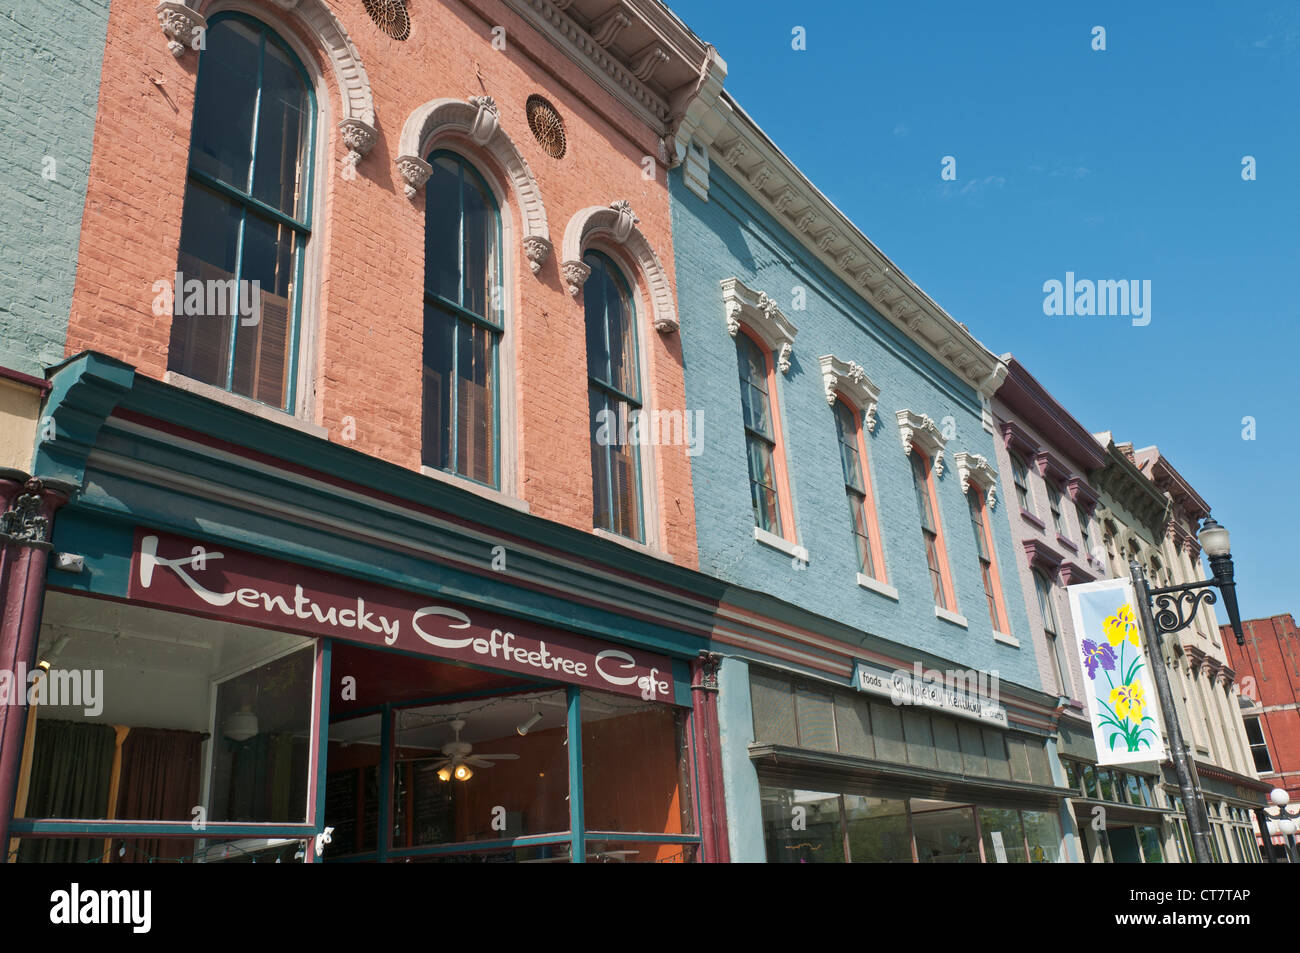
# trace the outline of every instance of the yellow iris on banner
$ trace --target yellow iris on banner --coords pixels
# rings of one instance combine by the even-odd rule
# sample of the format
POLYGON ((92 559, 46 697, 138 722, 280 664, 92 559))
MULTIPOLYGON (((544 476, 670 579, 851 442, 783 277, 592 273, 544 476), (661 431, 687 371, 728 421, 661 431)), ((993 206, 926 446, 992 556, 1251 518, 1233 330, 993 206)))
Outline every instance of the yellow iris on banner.
POLYGON ((1140 647, 1138 631, 1132 607, 1127 603, 1118 608, 1115 615, 1107 617, 1104 622, 1106 637, 1112 646, 1118 646, 1125 637, 1136 647, 1140 647))
POLYGON ((1135 680, 1131 683, 1112 689, 1109 699, 1118 717, 1124 719, 1131 717, 1134 722, 1141 722, 1144 703, 1144 693, 1140 682, 1135 680))

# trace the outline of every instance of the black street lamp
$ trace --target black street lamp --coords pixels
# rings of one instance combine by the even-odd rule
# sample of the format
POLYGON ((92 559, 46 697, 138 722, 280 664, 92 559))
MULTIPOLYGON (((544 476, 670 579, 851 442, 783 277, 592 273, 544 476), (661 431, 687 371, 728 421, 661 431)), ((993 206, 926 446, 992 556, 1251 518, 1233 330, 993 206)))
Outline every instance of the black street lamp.
POLYGON ((1144 630, 1154 647, 1148 646, 1148 657, 1153 660, 1152 669, 1181 796, 1186 809, 1196 863, 1213 863, 1211 825, 1195 771, 1195 766, 1182 737, 1162 650, 1162 635, 1180 632, 1192 623, 1199 608, 1217 602, 1214 586, 1220 590, 1238 645, 1244 645, 1236 595, 1228 531, 1207 514, 1197 538, 1209 558, 1213 578, 1193 583, 1152 589, 1140 564, 1134 559, 1130 561, 1130 571, 1144 630))

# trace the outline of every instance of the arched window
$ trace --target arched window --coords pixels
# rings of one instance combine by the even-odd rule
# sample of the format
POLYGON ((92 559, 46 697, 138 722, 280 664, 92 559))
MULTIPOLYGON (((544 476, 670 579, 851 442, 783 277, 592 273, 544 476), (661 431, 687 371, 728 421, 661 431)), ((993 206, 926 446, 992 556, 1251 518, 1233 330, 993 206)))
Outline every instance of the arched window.
POLYGON ((582 292, 585 310, 593 482, 593 520, 595 526, 641 542, 644 538, 638 442, 639 427, 643 424, 635 313, 629 288, 612 261, 601 253, 588 251, 582 260, 591 270, 582 292))
POLYGON ((1068 667, 1063 653, 1058 622, 1054 604, 1052 586, 1045 575, 1039 569, 1032 569, 1034 582, 1049 653, 1059 692, 1063 695, 1071 695, 1071 688, 1068 674, 1068 667))
POLYGON ((930 460, 919 447, 913 447, 910 458, 916 500, 919 512, 923 539, 935 603, 938 608, 951 612, 956 611, 947 574, 946 559, 941 526, 937 512, 937 507, 932 485, 930 460))
POLYGON ((772 378, 770 361, 750 336, 742 331, 735 335, 738 353, 739 371, 753 511, 756 526, 777 536, 783 536, 776 466, 777 445, 769 389, 772 378))
POLYGON ((453 473, 492 487, 499 487, 498 396, 498 348, 504 325, 499 211, 495 199, 481 176, 462 158, 450 152, 435 152, 428 158, 433 170, 426 186, 425 293, 423 356, 423 416, 422 457, 424 466, 453 473))
POLYGON ((858 572, 884 582, 884 566, 878 562, 880 546, 877 537, 877 523, 871 491, 870 475, 862 448, 863 444, 858 416, 841 398, 833 406, 846 494, 849 506, 851 527, 859 561, 858 572))
POLYGON ((293 412, 305 249, 310 236, 312 176, 310 159, 314 146, 316 100, 304 68, 286 44, 267 26, 244 15, 224 14, 210 21, 198 71, 168 368, 185 376, 293 412))

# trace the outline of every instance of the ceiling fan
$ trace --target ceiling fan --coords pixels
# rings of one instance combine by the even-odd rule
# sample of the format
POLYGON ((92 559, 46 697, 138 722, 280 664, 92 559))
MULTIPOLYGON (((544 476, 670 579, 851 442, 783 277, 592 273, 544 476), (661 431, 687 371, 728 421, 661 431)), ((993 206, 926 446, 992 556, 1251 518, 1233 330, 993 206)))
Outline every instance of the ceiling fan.
POLYGON ((519 755, 510 753, 494 754, 474 754, 472 744, 460 740, 460 733, 466 724, 463 719, 458 718, 449 722, 455 734, 454 740, 442 746, 441 751, 444 758, 435 766, 439 780, 446 782, 453 777, 461 781, 468 781, 473 775, 472 767, 483 768, 493 767, 495 761, 518 759, 519 755))

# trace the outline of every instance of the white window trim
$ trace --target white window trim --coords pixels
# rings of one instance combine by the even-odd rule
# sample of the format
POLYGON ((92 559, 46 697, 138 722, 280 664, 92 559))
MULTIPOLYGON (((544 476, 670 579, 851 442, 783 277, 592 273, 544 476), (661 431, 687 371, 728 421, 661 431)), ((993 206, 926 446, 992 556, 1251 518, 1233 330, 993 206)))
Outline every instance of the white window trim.
POLYGON ((955 625, 964 628, 968 628, 969 624, 967 619, 958 613, 952 612, 937 605, 934 608, 936 617, 955 625))
POLYGON ((419 471, 424 475, 445 484, 466 490, 485 499, 505 505, 524 513, 530 513, 529 504, 524 500, 505 492, 479 483, 468 478, 438 469, 422 465, 419 471))
POLYGON ((1010 634, 1002 633, 994 629, 993 632, 993 637, 996 642, 1015 648, 1020 648, 1020 641, 1014 636, 1010 634))
POLYGON ((189 377, 178 372, 169 370, 164 373, 164 383, 204 398, 226 405, 243 412, 324 440, 330 439, 328 429, 283 410, 262 402, 189 377))
POLYGON ((757 526, 753 526, 754 539, 760 543, 806 563, 809 561, 809 554, 806 548, 774 534, 757 526))
POLYGON ((860 572, 855 576, 858 586, 877 593, 895 601, 899 601, 899 594, 896 588, 860 572))
POLYGON ((612 541, 638 552, 669 562, 673 562, 671 555, 665 551, 656 547, 642 543, 632 539, 599 527, 593 527, 593 533, 598 537, 612 541))

